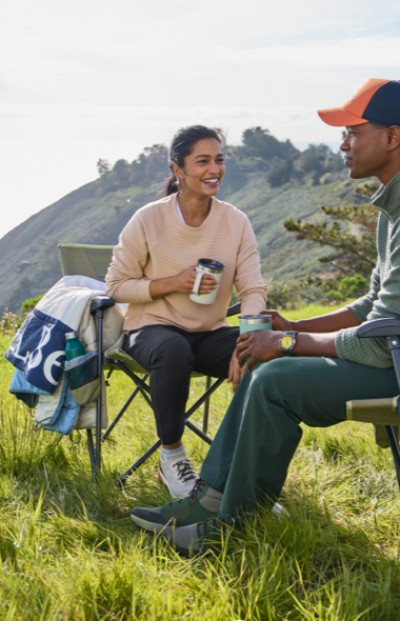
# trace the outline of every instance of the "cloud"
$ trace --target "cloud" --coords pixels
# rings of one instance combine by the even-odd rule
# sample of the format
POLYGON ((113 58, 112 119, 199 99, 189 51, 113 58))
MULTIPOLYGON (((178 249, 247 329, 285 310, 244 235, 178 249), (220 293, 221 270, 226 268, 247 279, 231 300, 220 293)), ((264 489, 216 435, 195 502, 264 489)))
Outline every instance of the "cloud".
POLYGON ((112 3, 108 0, 35 0, 3 0, 0 9, 0 112, 2 192, 11 220, 0 222, 0 236, 19 221, 96 176, 95 164, 98 158, 133 160, 147 146, 157 143, 168 143, 178 127, 198 122, 224 128, 231 143, 238 144, 243 130, 256 125, 266 128, 280 139, 290 139, 298 146, 321 142, 337 146, 341 133, 319 122, 314 110, 344 102, 360 84, 371 76, 398 79, 398 60, 400 56, 400 6, 389 0, 381 0, 378 8, 374 0, 301 0, 247 0, 243 2, 220 0, 212 5, 181 0, 147 0, 143 3, 122 0, 112 3))

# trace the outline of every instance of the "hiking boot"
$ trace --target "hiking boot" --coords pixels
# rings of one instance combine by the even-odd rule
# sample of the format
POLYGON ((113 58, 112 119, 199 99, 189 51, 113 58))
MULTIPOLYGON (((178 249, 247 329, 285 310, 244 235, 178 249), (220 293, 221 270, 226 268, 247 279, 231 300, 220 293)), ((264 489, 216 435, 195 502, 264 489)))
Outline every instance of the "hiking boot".
POLYGON ((171 459, 166 459, 161 457, 159 462, 158 471, 158 477, 160 481, 166 485, 172 497, 177 499, 189 496, 195 485, 198 476, 195 472, 189 459, 180 457, 175 461, 171 459))
POLYGON ((199 478, 190 496, 186 498, 155 508, 137 507, 131 513, 131 518, 135 524, 154 533, 158 533, 167 529, 178 527, 208 520, 211 517, 215 517, 219 509, 222 493, 212 488, 199 478))
POLYGON ((205 552, 210 549, 216 549, 221 548, 232 532, 235 522, 233 518, 222 519, 215 516, 205 521, 169 529, 164 533, 171 546, 182 556, 189 557, 205 552))

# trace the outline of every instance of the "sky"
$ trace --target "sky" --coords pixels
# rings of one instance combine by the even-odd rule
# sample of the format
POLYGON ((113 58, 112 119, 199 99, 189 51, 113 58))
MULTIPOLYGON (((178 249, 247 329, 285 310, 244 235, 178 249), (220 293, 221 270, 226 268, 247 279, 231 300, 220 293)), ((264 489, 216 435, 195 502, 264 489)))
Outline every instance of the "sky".
POLYGON ((71 191, 98 178, 96 163, 100 157, 114 164, 118 159, 135 160, 144 148, 161 143, 168 146, 177 128, 196 123, 222 128, 229 144, 240 144, 243 131, 259 125, 281 140, 289 139, 301 150, 312 144, 326 143, 336 150, 340 142, 341 130, 322 124, 315 110, 343 104, 370 77, 400 79, 400 3, 389 0, 266 0, 215 0, 211 3, 186 0, 19 0, 0 0, 0 158, 1 186, 0 237, 71 191))

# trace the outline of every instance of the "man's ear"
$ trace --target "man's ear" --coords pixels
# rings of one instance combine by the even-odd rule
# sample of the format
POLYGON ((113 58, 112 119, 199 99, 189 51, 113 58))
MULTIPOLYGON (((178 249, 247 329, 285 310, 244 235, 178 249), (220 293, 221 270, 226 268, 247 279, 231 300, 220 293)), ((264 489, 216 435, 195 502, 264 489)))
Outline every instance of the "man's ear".
POLYGON ((387 142, 389 150, 394 150, 400 148, 400 126, 396 125, 393 125, 388 128, 387 137, 387 142))

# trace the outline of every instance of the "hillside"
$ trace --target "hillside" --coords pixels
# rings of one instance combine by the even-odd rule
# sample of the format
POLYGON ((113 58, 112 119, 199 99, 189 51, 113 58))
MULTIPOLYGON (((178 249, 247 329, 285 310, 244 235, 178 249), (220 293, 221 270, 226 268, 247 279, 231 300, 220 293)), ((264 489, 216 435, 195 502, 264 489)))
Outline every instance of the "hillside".
MULTIPOLYGON (((98 179, 75 190, 30 218, 0 239, 0 284, 1 292, 0 313, 7 309, 18 312, 24 300, 44 292, 61 277, 57 244, 62 241, 111 244, 116 243, 119 232, 137 208, 149 201, 162 196, 163 181, 169 175, 165 147, 155 144, 130 165, 122 159, 111 169, 105 168, 98 179)), ((315 181, 315 175, 305 175, 301 178, 290 178, 274 188, 268 178, 272 167, 271 156, 263 158, 245 151, 243 147, 232 149, 227 165, 228 170, 219 197, 236 205, 249 216, 259 241, 263 272, 265 280, 295 278, 321 269, 318 259, 321 255, 321 249, 309 243, 296 241, 283 227, 283 222, 289 218, 319 217, 320 205, 333 205, 343 202, 355 202, 354 183, 347 179, 345 170, 329 173, 321 183, 315 181)), ((290 154, 291 161, 298 162, 305 154, 297 152, 290 154)))

